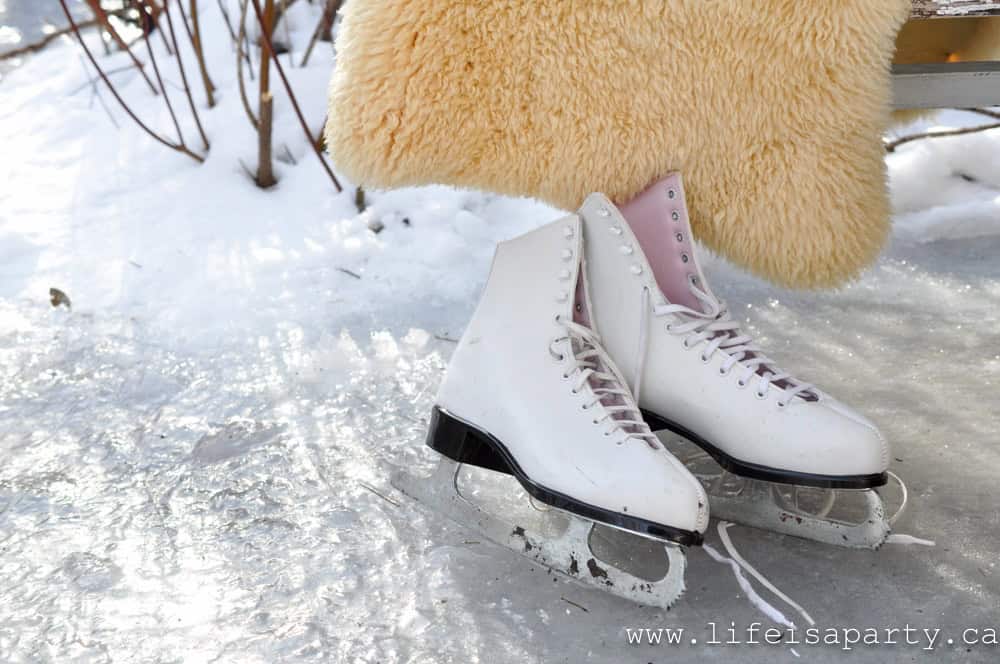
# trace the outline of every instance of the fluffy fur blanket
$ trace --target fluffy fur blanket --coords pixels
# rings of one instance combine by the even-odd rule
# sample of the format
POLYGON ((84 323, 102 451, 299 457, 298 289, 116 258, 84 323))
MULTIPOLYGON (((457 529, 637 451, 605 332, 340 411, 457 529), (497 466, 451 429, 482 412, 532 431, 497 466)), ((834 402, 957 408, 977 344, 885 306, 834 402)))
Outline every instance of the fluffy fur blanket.
POLYGON ((854 276, 875 258, 887 234, 889 222, 882 136, 889 119, 889 72, 896 34, 909 12, 910 0, 811 2, 795 0, 545 0, 518 3, 511 0, 353 0, 346 4, 337 42, 338 60, 331 86, 326 142, 338 167, 356 182, 378 187, 442 183, 539 198, 563 208, 575 209, 590 191, 601 191, 622 203, 671 170, 683 171, 695 234, 712 250, 779 284, 797 287, 830 287, 854 276))

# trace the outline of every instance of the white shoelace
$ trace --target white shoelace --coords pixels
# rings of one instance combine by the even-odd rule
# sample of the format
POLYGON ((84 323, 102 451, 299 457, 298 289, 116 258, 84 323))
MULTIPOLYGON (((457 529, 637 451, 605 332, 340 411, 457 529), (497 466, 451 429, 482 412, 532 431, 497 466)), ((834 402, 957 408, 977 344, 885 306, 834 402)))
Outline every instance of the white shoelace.
POLYGON ((685 347, 692 348, 703 342, 702 359, 707 363, 717 351, 726 355, 720 367, 720 374, 727 375, 738 364, 744 372, 738 380, 741 388, 757 377, 757 396, 765 398, 771 385, 785 389, 785 397, 777 402, 780 408, 793 403, 820 398, 813 385, 799 381, 773 364, 753 342, 752 337, 740 331, 740 324, 733 319, 726 303, 689 282, 689 291, 704 305, 705 311, 698 311, 679 304, 651 305, 649 288, 644 288, 642 313, 633 394, 638 404, 648 343, 648 317, 651 311, 655 317, 678 315, 682 319, 666 326, 666 331, 675 336, 684 336, 685 347))
MULTIPOLYGON (((573 378, 572 388, 574 395, 589 383, 593 398, 582 405, 585 411, 600 406, 593 419, 595 426, 606 422, 610 428, 604 432, 607 437, 619 430, 626 435, 622 442, 630 439, 643 441, 654 449, 660 449, 660 443, 643 418, 625 380, 618 371, 613 361, 604 348, 599 336, 591 328, 559 317, 559 322, 566 328, 566 336, 554 338, 552 344, 569 338, 573 354, 572 365, 564 374, 567 378, 573 378)), ((550 352, 558 358, 562 355, 550 347, 550 352)))

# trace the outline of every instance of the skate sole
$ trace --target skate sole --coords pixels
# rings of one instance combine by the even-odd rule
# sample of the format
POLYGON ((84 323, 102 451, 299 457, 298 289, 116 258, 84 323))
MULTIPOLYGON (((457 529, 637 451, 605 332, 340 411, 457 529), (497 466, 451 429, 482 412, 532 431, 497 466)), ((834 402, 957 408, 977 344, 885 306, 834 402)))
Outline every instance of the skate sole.
POLYGON ((643 408, 642 414, 647 423, 653 431, 668 430, 692 442, 706 452, 725 470, 744 477, 771 482, 828 489, 870 489, 883 486, 888 482, 887 472, 858 475, 824 475, 779 469, 743 461, 733 457, 693 432, 680 425, 643 408))
POLYGON ((557 509, 563 510, 592 521, 627 530, 641 535, 682 545, 701 545, 703 538, 701 533, 682 529, 623 514, 585 503, 541 485, 529 478, 503 443, 489 433, 435 405, 432 410, 431 421, 427 437, 427 445, 439 453, 454 461, 512 475, 532 498, 557 509))

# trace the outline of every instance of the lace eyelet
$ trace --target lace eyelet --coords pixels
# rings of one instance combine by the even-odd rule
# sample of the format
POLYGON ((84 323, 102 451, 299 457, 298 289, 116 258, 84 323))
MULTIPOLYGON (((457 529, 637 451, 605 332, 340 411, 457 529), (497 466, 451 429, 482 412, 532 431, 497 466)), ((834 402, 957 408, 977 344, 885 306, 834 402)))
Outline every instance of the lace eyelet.
POLYGON ((667 323, 665 327, 665 331, 669 333, 671 333, 673 328, 673 324, 671 323, 667 323))
POLYGON ((689 350, 694 347, 689 343, 687 339, 686 338, 682 341, 682 345, 685 350, 689 350))
POLYGON ((707 364, 711 361, 711 357, 707 357, 706 355, 702 354, 700 357, 700 359, 703 364, 707 364))
POLYGON ((592 424, 594 425, 598 425, 601 423, 598 420, 594 419, 593 421, 592 419, 592 424))
POLYGON ((549 343, 548 347, 548 351, 553 361, 557 362, 562 362, 565 360, 565 356, 563 353, 559 353, 553 350, 553 345, 559 342, 561 340, 558 338, 553 338, 549 343))
POLYGON ((758 390, 756 391, 755 392, 755 397, 760 400, 763 400, 767 398, 767 394, 763 393, 758 390))
POLYGON ((681 255, 681 259, 683 263, 688 263, 689 261, 689 257, 686 253, 682 253, 681 255))
POLYGON ((671 213, 671 217, 674 222, 679 221, 680 217, 679 212, 675 210, 671 213))
POLYGON ((574 389, 571 389, 571 394, 575 395, 579 394, 579 392, 576 388, 572 388, 574 389))
POLYGON ((740 378, 737 382, 737 386, 742 389, 743 388, 747 387, 748 383, 748 382, 741 379, 740 378))
POLYGON ((586 404, 581 404, 581 410, 585 411, 588 410, 589 410, 589 406, 586 404))
POLYGON ((676 195, 676 193, 674 189, 669 189, 667 193, 669 199, 674 199, 676 195))
POLYGON ((726 369, 720 366, 718 372, 720 376, 725 376, 729 375, 730 371, 730 369, 726 369))
POLYGON ((621 446, 623 445, 625 441, 624 440, 620 440, 615 442, 616 446, 621 446))
POLYGON ((776 404, 779 409, 784 409, 788 404, 785 402, 780 400, 776 402, 776 404))
POLYGON ((606 437, 610 437, 611 434, 608 432, 606 431, 602 434, 606 437))

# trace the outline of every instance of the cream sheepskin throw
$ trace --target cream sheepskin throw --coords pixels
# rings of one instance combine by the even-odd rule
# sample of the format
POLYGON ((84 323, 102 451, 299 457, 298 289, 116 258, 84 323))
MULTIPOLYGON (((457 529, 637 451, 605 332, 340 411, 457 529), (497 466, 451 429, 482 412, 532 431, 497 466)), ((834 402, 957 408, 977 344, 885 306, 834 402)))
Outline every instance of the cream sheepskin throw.
POLYGON ((706 246, 780 285, 808 288, 837 285, 855 276, 877 256, 890 227, 881 136, 889 121, 891 63, 895 36, 910 11, 910 0, 838 0, 830 3, 795 0, 481 0, 350 0, 345 7, 337 42, 337 63, 331 85, 326 141, 336 165, 355 182, 379 188, 440 183, 539 198, 562 208, 575 209, 589 192, 600 191, 622 203, 671 170, 683 171, 694 232, 706 246))

